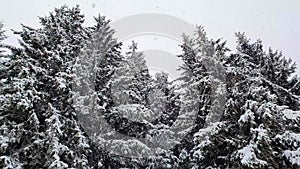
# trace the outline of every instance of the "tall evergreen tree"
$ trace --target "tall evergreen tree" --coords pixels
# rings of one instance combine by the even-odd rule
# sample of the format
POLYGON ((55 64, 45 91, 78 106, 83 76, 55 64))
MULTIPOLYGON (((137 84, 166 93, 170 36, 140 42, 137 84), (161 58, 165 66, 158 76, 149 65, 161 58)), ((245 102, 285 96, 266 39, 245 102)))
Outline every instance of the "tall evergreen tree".
MULTIPOLYGON (((74 68, 75 74, 73 90, 74 90, 74 103, 77 113, 82 121, 84 126, 86 127, 90 126, 90 129, 97 129, 97 127, 101 122, 99 118, 112 106, 113 101, 111 96, 109 92, 110 90, 110 80, 114 74, 114 70, 118 67, 122 58, 119 51, 120 43, 119 45, 113 37, 114 30, 110 29, 109 22, 103 16, 99 16, 99 17, 95 19, 97 23, 96 26, 91 29, 92 31, 90 37, 90 39, 86 40, 86 43, 82 51, 76 61, 74 68), (95 124, 90 124, 94 121, 95 124)), ((98 132, 96 130, 94 131, 86 131, 92 136, 98 132)), ((88 130, 87 128, 84 129, 88 130)))
POLYGON ((151 101, 150 106, 154 108, 151 109, 158 109, 156 110, 160 112, 158 117, 154 122, 154 124, 159 125, 165 125, 169 127, 172 126, 176 119, 179 113, 180 107, 181 106, 180 97, 179 93, 176 92, 176 87, 173 82, 169 82, 168 79, 168 74, 164 72, 160 72, 155 74, 155 78, 153 87, 151 95, 151 101))
MULTIPOLYGON (((4 26, 2 22, 0 22, 0 48, 4 47, 3 46, 3 44, 1 42, 6 38, 5 33, 5 31, 3 29, 4 26)), ((4 51, 0 50, 0 54, 1 53, 4 51)))
MULTIPOLYGON (((7 99, 13 99, 17 100, 17 95, 12 95, 8 92, 11 86, 9 83, 10 79, 8 77, 9 73, 13 71, 10 70, 10 55, 4 55, 0 50, 0 136, 0 143, 1 147, 0 154, 0 168, 21 168, 21 164, 18 158, 19 153, 15 152, 11 153, 11 147, 16 146, 19 142, 23 130, 21 126, 16 125, 16 123, 12 123, 9 119, 9 113, 5 112, 9 107, 12 107, 7 104, 12 101, 7 99)), ((0 44, 1 48, 4 46, 1 41, 5 39, 5 37, 2 23, 0 23, 0 44)))
MULTIPOLYGON (((266 70, 264 63, 269 62, 268 66, 272 69, 268 57, 262 49, 262 45, 260 41, 251 44, 249 40, 242 34, 237 34, 238 40, 237 54, 233 54, 226 58, 227 83, 228 95, 227 101, 222 121, 224 128, 218 129, 206 142, 197 142, 197 146, 194 149, 194 168, 204 168, 208 167, 215 168, 273 168, 293 168, 297 164, 292 164, 283 159, 284 152, 290 152, 289 148, 279 144, 275 138, 290 139, 286 137, 282 137, 281 133, 285 131, 284 121, 282 119, 283 110, 282 105, 288 106, 288 102, 281 102, 281 99, 292 99, 299 103, 299 100, 296 100, 297 96, 287 92, 283 87, 276 84, 279 83, 279 79, 274 79, 274 83, 267 79, 269 74, 264 75, 264 71, 273 71, 271 70, 266 70)), ((294 160, 295 156, 289 156, 290 160, 294 160)))
POLYGON ((210 116, 218 113, 215 109, 218 104, 214 98, 216 89, 214 84, 217 79, 214 75, 216 70, 218 70, 217 60, 227 51, 223 44, 218 41, 209 40, 204 29, 200 25, 195 32, 195 37, 191 37, 183 36, 183 40, 184 42, 182 46, 183 54, 179 56, 183 61, 184 63, 181 67, 184 75, 179 79, 183 81, 181 88, 183 90, 182 103, 181 109, 178 118, 187 120, 177 120, 182 131, 180 133, 184 138, 175 150, 175 154, 179 157, 181 168, 191 168, 191 151, 195 145, 193 141, 194 137, 193 135, 205 126, 206 119, 210 116), (216 68, 215 71, 212 67, 216 68))
POLYGON ((142 146, 143 148, 147 147, 144 144, 136 140, 134 138, 145 138, 147 132, 151 121, 146 121, 147 117, 151 117, 151 111, 148 106, 148 97, 147 95, 152 81, 145 63, 144 56, 141 52, 137 52, 136 42, 129 47, 130 51, 126 53, 125 60, 122 60, 120 67, 116 69, 116 71, 113 77, 110 81, 112 87, 110 88, 113 106, 111 107, 105 115, 107 120, 111 127, 115 130, 112 135, 111 131, 105 134, 105 130, 102 136, 106 141, 102 144, 117 144, 113 147, 117 147, 116 151, 121 151, 119 152, 114 152, 117 154, 122 154, 126 152, 130 155, 136 156, 135 151, 133 146, 142 146), (124 138, 128 137, 127 143, 123 141, 118 139, 118 137, 124 138), (117 136, 112 141, 111 135, 117 136), (119 150, 119 146, 123 147, 124 149, 119 150), (130 139, 132 136, 134 139, 130 139))
POLYGON ((48 16, 40 18, 41 28, 37 29, 31 28, 23 25, 23 30, 15 33, 21 36, 20 44, 23 47, 19 49, 12 49, 12 53, 9 59, 7 76, 2 79, 6 81, 5 87, 1 94, 3 98, 4 102, 1 106, 2 129, 3 136, 7 138, 7 145, 3 153, 7 157, 1 165, 6 168, 11 163, 15 166, 21 166, 25 168, 80 168, 101 167, 103 163, 104 155, 90 140, 77 122, 77 117, 72 102, 72 91, 73 65, 81 50, 85 41, 89 36, 89 29, 83 27, 84 18, 78 7, 70 8, 64 6, 56 9, 48 16), (6 131, 14 131, 16 132, 10 133, 6 131))

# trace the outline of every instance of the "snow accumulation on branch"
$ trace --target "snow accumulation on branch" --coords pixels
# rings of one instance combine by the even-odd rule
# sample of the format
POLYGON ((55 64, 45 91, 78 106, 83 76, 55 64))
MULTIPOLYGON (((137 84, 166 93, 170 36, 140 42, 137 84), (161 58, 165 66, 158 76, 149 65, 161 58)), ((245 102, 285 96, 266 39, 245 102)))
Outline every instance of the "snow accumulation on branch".
POLYGON ((288 109, 287 109, 283 111, 283 115, 284 119, 291 120, 296 120, 300 118, 300 111, 295 111, 288 109))

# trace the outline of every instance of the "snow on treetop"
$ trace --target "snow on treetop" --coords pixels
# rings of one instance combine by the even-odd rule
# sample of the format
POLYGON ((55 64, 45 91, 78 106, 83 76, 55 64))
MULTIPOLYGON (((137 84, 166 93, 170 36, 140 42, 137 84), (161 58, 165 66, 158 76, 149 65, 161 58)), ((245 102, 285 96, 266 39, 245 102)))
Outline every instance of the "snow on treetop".
POLYGON ((300 111, 295 111, 288 109, 287 109, 283 111, 283 117, 286 119, 292 120, 296 120, 300 118, 300 111))

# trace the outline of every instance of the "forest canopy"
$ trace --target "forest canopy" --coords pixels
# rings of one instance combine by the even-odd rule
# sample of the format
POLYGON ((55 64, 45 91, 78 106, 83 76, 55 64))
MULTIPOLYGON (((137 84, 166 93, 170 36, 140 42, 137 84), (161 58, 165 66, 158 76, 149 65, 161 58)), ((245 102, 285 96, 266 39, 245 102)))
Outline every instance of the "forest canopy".
POLYGON ((114 36, 114 31, 110 26, 110 20, 101 15, 95 17, 94 25, 84 26, 85 18, 79 7, 61 6, 43 17, 39 17, 40 27, 36 29, 22 24, 22 29, 13 32, 20 37, 18 45, 7 45, 2 42, 6 38, 2 23, 0 26, 0 167, 8 169, 25 168, 110 168, 184 169, 221 168, 243 169, 248 168, 272 168, 276 169, 291 168, 300 168, 300 79, 295 73, 297 69, 295 62, 284 56, 282 52, 270 48, 266 50, 261 40, 252 41, 243 33, 236 33, 236 49, 229 49, 222 39, 210 39, 202 26, 195 27, 194 36, 182 35, 181 53, 178 57, 183 61, 179 68, 182 72, 181 77, 172 81, 168 80, 168 73, 158 72, 154 77, 150 75, 143 52, 139 51, 138 44, 133 41, 124 55, 121 51, 122 44, 114 36), (150 156, 146 154, 150 152, 156 152, 150 156), (126 136, 125 140, 119 135, 126 136))

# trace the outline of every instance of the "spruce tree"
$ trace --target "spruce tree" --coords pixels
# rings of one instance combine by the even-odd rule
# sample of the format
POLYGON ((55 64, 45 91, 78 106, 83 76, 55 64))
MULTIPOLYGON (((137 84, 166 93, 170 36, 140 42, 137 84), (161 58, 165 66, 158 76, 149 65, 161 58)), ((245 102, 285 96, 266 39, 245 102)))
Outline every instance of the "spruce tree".
POLYGON ((3 29, 4 26, 2 22, 0 22, 0 49, 1 49, 0 52, 1 54, 3 52, 1 48, 4 47, 3 46, 3 44, 1 43, 5 38, 6 40, 5 31, 3 29))
MULTIPOLYGON (((282 132, 287 132, 282 115, 289 106, 289 102, 281 102, 282 99, 287 100, 293 100, 299 103, 298 97, 289 92, 279 84, 280 79, 274 79, 274 83, 267 79, 269 74, 264 75, 264 71, 272 71, 271 64, 267 55, 263 50, 261 40, 252 44, 243 34, 237 34, 238 39, 237 44, 237 53, 225 58, 226 64, 228 97, 222 121, 224 127, 220 129, 205 142, 199 142, 195 149, 194 154, 195 168, 204 168, 208 167, 215 168, 273 168, 291 168, 296 166, 294 160, 295 156, 288 156, 293 163, 292 164, 283 158, 291 150, 287 147, 279 146, 277 138, 284 138, 280 137, 282 132), (271 70, 266 70, 266 62, 271 70)), ((287 79, 284 80, 288 83, 287 79)), ((294 151, 297 149, 291 149, 294 151)))
MULTIPOLYGON (((9 92, 12 86, 10 83, 11 79, 9 78, 9 74, 15 72, 14 70, 10 70, 11 66, 11 55, 3 54, 1 50, 0 53, 0 109, 0 134, 1 132, 0 143, 1 147, 0 154, 0 168, 21 168, 21 163, 18 157, 18 152, 11 152, 11 149, 20 143, 21 137, 24 130, 22 124, 21 126, 12 121, 11 120, 10 112, 6 111, 14 106, 8 104, 12 102, 12 100, 18 100, 18 95, 14 95, 9 92)), ((2 41, 5 37, 2 23, 0 23, 0 46, 3 47, 2 41)), ((19 108, 21 104, 20 102, 19 108)), ((17 86, 20 87, 21 85, 17 86)), ((20 92, 19 95, 20 97, 20 92)))
POLYGON ((75 61, 79 54, 83 44, 89 35, 89 29, 83 27, 84 18, 78 7, 70 8, 64 6, 60 8, 56 8, 54 12, 47 16, 40 18, 41 28, 36 29, 23 25, 23 30, 15 33, 21 37, 20 43, 23 48, 13 48, 7 64, 8 70, 5 77, 1 78, 1 81, 5 81, 5 87, 1 92, 4 102, 1 106, 1 112, 3 136, 9 138, 6 144, 8 145, 3 151, 7 158, 4 159, 3 167, 8 166, 14 161, 14 166, 21 166, 25 168, 80 168, 101 167, 105 158, 103 153, 90 140, 77 122, 77 116, 72 103, 72 90, 73 66, 75 61))
POLYGON ((183 168, 191 168, 193 163, 192 161, 193 157, 192 152, 197 143, 193 141, 200 135, 209 135, 209 133, 214 131, 202 130, 199 129, 205 128, 214 129, 218 122, 211 119, 216 119, 221 115, 222 111, 221 102, 223 100, 216 97, 223 97, 222 91, 224 87, 224 81, 221 66, 217 64, 222 61, 220 59, 228 49, 226 48, 224 43, 220 43, 220 40, 215 41, 213 40, 209 40, 202 26, 200 26, 196 29, 194 37, 183 36, 184 42, 182 46, 183 54, 179 56, 183 60, 184 64, 180 67, 184 71, 183 76, 179 79, 183 80, 181 88, 184 89, 181 109, 178 118, 187 118, 189 121, 181 121, 187 124, 179 124, 183 126, 187 125, 181 133, 184 137, 180 144, 175 148, 175 154, 180 158, 180 166, 183 168), (212 123, 205 123, 209 121, 212 123))
POLYGON ((117 68, 115 74, 109 82, 111 84, 110 88, 112 101, 112 106, 110 107, 105 115, 108 123, 115 131, 109 131, 106 134, 103 130, 102 138, 104 142, 101 144, 111 146, 117 147, 114 153, 129 156, 136 156, 140 155, 134 150, 143 148, 147 151, 146 145, 141 142, 136 140, 136 138, 145 138, 151 121, 147 121, 147 117, 151 117, 151 111, 148 106, 148 89, 150 89, 151 81, 152 81, 145 63, 144 56, 141 52, 137 52, 136 42, 129 47, 129 52, 126 53, 125 59, 121 61, 120 67, 117 68), (112 134, 116 138, 111 138, 112 134), (128 140, 123 142, 122 139, 128 140), (121 139, 117 138, 121 136, 121 139), (119 149, 118 147, 124 147, 119 149))

